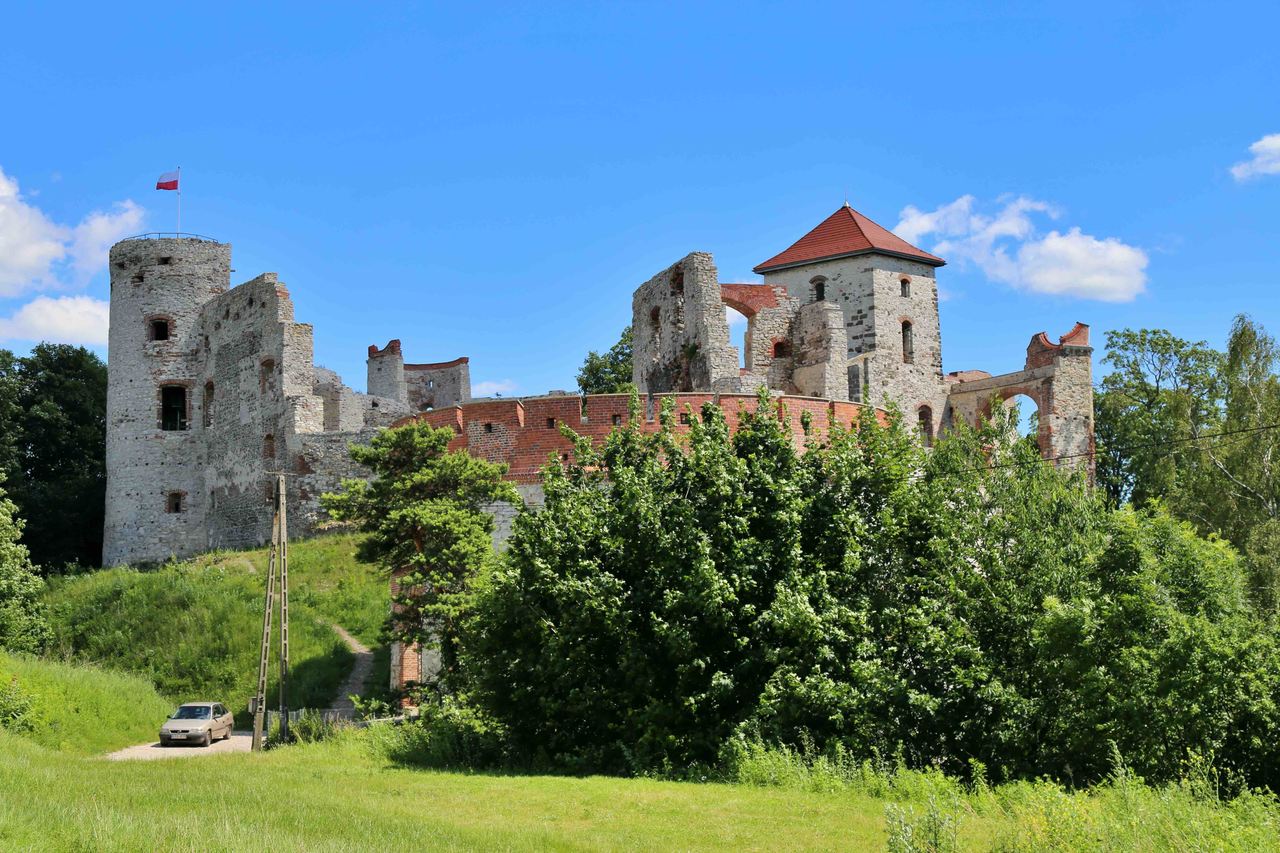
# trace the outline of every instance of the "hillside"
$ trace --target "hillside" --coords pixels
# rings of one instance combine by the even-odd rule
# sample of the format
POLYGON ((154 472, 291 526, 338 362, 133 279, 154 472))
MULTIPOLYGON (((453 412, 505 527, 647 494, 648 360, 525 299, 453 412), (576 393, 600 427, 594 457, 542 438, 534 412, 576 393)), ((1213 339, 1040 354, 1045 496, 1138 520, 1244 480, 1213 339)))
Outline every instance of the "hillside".
POLYGON ((157 692, 150 682, 140 676, 104 670, 91 665, 65 663, 0 652, 0 726, 51 749, 87 755, 105 752, 131 744, 154 739, 160 722, 172 711, 172 703, 157 692))
MULTIPOLYGON (((176 701, 217 700, 227 702, 242 723, 247 719, 247 703, 254 690, 261 632, 266 549, 241 552, 220 552, 146 571, 120 567, 54 581, 46 594, 55 635, 50 657, 94 664, 143 676, 162 694, 176 701)), ((290 544, 291 617, 290 636, 291 667, 290 704, 295 707, 328 707, 354 662, 352 654, 331 627, 336 622, 370 646, 377 648, 380 623, 387 609, 388 591, 372 569, 354 562, 355 538, 341 535, 290 544)), ((375 673, 370 683, 385 684, 385 670, 375 673)), ((274 703, 275 683, 273 678, 268 701, 274 703)))

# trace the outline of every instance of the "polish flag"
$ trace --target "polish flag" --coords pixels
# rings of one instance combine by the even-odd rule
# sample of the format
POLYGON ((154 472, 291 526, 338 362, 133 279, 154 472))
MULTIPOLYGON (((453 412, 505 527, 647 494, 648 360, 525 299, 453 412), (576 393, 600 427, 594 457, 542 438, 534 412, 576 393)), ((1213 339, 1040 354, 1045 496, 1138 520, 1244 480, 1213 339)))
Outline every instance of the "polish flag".
POLYGON ((179 174, 176 170, 162 174, 158 179, 156 185, 157 190, 179 190, 179 174))

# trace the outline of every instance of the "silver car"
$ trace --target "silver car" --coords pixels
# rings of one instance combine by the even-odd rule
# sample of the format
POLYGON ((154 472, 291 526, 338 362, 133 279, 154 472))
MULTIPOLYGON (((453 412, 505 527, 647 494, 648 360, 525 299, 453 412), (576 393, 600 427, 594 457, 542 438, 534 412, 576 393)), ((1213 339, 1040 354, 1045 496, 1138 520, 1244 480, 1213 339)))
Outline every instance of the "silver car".
POLYGON ((200 702, 182 704, 162 726, 159 733, 160 745, 165 746, 180 744, 197 744, 208 747, 213 741, 231 736, 234 716, 220 703, 200 702))

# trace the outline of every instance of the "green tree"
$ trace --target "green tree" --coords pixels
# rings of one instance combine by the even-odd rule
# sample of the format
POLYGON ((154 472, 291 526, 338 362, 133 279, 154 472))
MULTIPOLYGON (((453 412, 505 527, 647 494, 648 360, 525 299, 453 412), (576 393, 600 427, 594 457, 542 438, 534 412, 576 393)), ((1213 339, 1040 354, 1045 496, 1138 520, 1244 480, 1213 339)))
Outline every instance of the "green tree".
POLYGON ((502 479, 507 466, 490 463, 465 453, 446 450, 455 432, 421 423, 380 431, 368 445, 351 445, 351 458, 373 472, 373 480, 344 480, 340 492, 323 495, 322 503, 334 520, 353 523, 367 535, 359 547, 357 558, 381 567, 396 581, 392 630, 400 640, 440 648, 445 681, 455 668, 458 622, 467 609, 471 583, 492 558, 492 518, 483 508, 497 501, 519 502, 514 487, 502 479))
POLYGON ((628 325, 623 331, 618 342, 605 353, 589 352, 576 378, 582 394, 626 393, 632 386, 632 328, 628 325))
POLYGON ((58 571, 64 564, 98 565, 101 557, 105 494, 105 438, 107 369, 99 358, 83 347, 41 343, 27 356, 10 361, 0 352, 0 424, 7 427, 8 446, 0 445, 0 462, 7 456, 10 494, 27 523, 22 538, 34 560, 48 571, 58 571))
MULTIPOLYGON (((44 649, 51 635, 40 595, 44 584, 31 564, 27 550, 19 541, 23 526, 12 501, 6 498, 3 488, 0 488, 0 647, 15 651, 37 653, 44 649)), ((0 486, 4 476, 0 475, 0 486)))

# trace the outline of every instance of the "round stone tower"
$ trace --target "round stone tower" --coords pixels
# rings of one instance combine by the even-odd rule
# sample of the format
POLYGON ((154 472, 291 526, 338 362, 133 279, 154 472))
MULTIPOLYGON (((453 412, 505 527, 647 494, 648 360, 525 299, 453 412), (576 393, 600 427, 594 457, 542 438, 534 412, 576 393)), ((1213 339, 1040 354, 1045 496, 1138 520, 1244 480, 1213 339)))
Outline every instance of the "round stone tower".
POLYGON ((147 235, 118 242, 110 251, 110 312, 106 441, 107 475, 103 565, 167 559, 170 555, 205 549, 207 505, 197 443, 201 436, 207 342, 198 338, 197 324, 203 306, 229 289, 231 245, 193 236, 161 237, 147 235))

